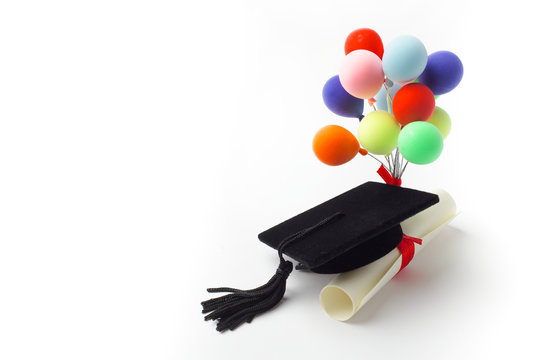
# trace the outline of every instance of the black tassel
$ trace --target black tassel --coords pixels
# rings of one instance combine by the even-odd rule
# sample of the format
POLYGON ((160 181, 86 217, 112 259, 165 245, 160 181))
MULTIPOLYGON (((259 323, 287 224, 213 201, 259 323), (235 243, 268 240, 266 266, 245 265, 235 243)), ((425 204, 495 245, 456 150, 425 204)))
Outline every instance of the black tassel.
POLYGON ((205 316, 204 320, 218 320, 217 331, 233 330, 245 322, 250 323, 256 315, 268 311, 279 303, 284 295, 286 287, 286 281, 293 269, 293 265, 290 261, 282 260, 274 276, 264 285, 254 289, 248 290, 242 290, 224 287, 220 288, 210 288, 206 290, 210 293, 230 292, 230 294, 202 302, 203 309, 203 313, 211 313, 205 316))
POLYGON ((212 288, 206 289, 210 293, 217 293, 226 292, 231 294, 225 295, 202 302, 203 309, 202 314, 210 313, 203 318, 206 320, 218 320, 216 330, 222 332, 226 330, 233 330, 244 323, 250 323, 256 315, 263 313, 271 309, 279 303, 284 295, 286 287, 286 281, 293 269, 293 264, 283 258, 283 251, 285 247, 297 239, 301 238, 325 225, 333 219, 344 214, 336 213, 324 219, 318 223, 308 228, 302 230, 284 239, 280 244, 278 248, 278 254, 280 261, 279 266, 275 274, 266 284, 251 290, 242 290, 228 287, 212 288))

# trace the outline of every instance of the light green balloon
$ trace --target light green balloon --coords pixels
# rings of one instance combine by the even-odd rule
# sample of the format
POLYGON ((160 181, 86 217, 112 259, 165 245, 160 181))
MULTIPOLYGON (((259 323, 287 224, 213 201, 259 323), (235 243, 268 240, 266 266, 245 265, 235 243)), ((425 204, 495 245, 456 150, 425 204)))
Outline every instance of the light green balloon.
POLYGON ((398 138, 400 131, 400 126, 393 115, 385 111, 378 110, 367 114, 361 121, 358 130, 358 136, 360 144, 369 152, 373 154, 382 155, 389 153, 397 146, 398 138))
POLYGON ((446 111, 441 108, 436 106, 432 115, 427 121, 428 122, 436 126, 442 135, 443 139, 446 139, 451 129, 451 120, 449 116, 446 111))
POLYGON ((408 123, 401 131, 398 140, 398 146, 399 150, 405 159, 414 164, 428 164, 436 160, 442 152, 443 148, 443 138, 436 126, 430 123, 422 121, 408 123))

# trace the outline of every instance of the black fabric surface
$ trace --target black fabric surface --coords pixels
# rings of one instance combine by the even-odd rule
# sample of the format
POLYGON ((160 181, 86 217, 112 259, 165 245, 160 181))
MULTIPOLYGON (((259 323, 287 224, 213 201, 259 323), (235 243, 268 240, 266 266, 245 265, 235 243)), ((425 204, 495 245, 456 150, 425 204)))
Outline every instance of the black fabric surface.
POLYGON ((306 268, 317 273, 338 273, 348 271, 368 264, 385 255, 397 246, 401 240, 402 234, 400 222, 437 203, 439 199, 437 195, 421 191, 375 182, 367 182, 296 216, 259 234, 259 240, 276 249, 282 240, 336 213, 342 214, 324 226, 288 245, 284 250, 285 254, 301 263, 306 268))

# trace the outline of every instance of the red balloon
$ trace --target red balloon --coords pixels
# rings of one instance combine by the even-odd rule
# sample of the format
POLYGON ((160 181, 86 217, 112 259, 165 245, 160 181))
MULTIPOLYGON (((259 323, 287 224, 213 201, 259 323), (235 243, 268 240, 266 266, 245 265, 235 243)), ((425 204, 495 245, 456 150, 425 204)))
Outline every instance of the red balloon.
POLYGON ((384 51, 383 43, 378 33, 371 29, 367 28, 362 28, 354 31, 350 33, 346 39, 345 44, 345 53, 346 55, 353 51, 361 49, 367 50, 375 53, 378 57, 382 59, 384 51))
POLYGON ((412 83, 404 86, 395 94, 392 105, 393 114, 399 123, 404 126, 415 121, 427 121, 433 113, 435 108, 435 99, 433 93, 426 85, 419 83, 412 83))

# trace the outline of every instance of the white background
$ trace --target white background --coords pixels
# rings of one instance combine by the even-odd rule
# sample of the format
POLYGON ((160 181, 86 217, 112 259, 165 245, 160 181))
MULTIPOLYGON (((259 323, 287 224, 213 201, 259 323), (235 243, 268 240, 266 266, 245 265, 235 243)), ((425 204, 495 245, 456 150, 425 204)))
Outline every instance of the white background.
POLYGON ((432 1, 3 1, 0 6, 0 359, 258 359, 289 358, 382 359, 537 358, 539 308, 538 267, 540 244, 537 220, 539 196, 538 116, 538 20, 534 1, 437 2, 432 1), (311 152, 311 137, 322 125, 341 124, 356 133, 357 120, 336 117, 325 108, 320 93, 325 80, 335 74, 343 57, 343 42, 349 32, 361 26, 376 29, 386 43, 402 33, 418 36, 430 52, 446 49, 460 55, 466 71, 460 87, 436 101, 453 117, 453 127, 442 156, 434 165, 407 167, 403 185, 421 189, 443 187, 454 195, 462 214, 412 263, 347 324, 331 320, 318 305, 318 292, 332 277, 292 272, 285 299, 277 309, 230 333, 220 334, 199 314, 208 286, 256 287, 270 278, 278 264, 275 252, 258 241, 256 234, 320 202, 368 180, 377 180, 377 162, 360 156, 344 166, 332 168, 319 163, 311 152))

